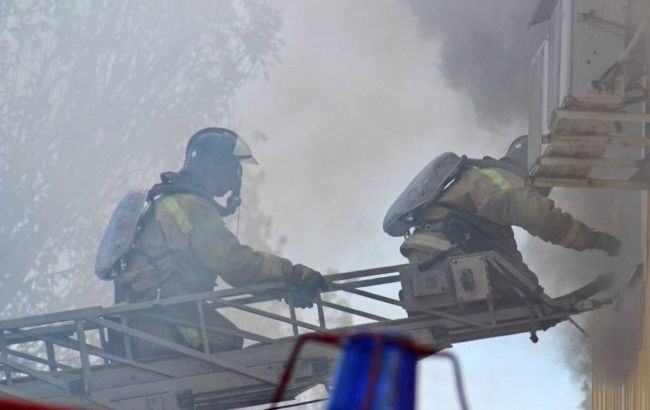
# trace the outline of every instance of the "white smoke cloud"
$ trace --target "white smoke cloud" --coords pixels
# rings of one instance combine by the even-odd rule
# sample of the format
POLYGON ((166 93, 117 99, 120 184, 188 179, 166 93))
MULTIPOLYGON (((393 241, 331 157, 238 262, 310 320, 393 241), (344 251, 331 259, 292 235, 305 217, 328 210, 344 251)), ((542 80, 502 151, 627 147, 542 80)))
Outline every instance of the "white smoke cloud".
MULTIPOLYGON (((499 155, 504 152, 512 138, 526 131, 526 118, 510 118, 486 128, 483 113, 477 114, 470 91, 458 92, 438 68, 444 63, 444 37, 421 35, 418 16, 402 1, 315 1, 285 2, 282 62, 270 71, 270 79, 252 84, 238 96, 235 128, 250 139, 254 131, 263 131, 269 139, 252 144, 261 167, 246 171, 265 173, 265 183, 261 188, 260 207, 273 216, 273 232, 286 234, 285 255, 319 269, 331 267, 341 271, 404 262, 398 251, 400 240, 383 234, 381 223, 386 209, 413 176, 433 157, 444 151, 454 151, 472 156, 499 155)), ((578 389, 570 385, 568 373, 547 356, 556 354, 554 344, 560 341, 557 333, 547 332, 539 345, 531 346, 526 335, 458 346, 468 382, 470 397, 478 408, 577 408, 581 399, 578 389), (532 393, 559 391, 544 403, 530 399, 532 393)), ((426 396, 446 398, 440 408, 455 409, 454 393, 447 381, 450 374, 445 366, 427 363, 423 380, 426 396)), ((387 287, 382 290, 394 297, 398 289, 387 287)))

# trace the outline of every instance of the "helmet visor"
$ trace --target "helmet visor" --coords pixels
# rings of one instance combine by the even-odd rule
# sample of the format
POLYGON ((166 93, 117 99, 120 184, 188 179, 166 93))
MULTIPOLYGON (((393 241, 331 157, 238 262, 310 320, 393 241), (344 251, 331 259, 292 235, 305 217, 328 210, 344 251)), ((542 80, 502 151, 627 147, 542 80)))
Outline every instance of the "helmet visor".
POLYGON ((233 148, 233 156, 241 163, 249 164, 253 164, 257 165, 258 163, 254 157, 250 148, 245 141, 240 138, 236 138, 234 147, 233 148))

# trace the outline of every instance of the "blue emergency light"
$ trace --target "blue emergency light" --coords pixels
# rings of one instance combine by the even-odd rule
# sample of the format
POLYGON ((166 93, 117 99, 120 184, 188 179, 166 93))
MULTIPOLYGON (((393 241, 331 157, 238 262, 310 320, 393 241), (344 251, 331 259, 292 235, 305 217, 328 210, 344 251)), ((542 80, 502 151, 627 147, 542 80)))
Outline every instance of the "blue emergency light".
POLYGON ((376 410, 392 409, 399 410, 414 410, 416 364, 420 354, 408 348, 402 343, 397 343, 394 339, 375 335, 361 335, 343 341, 343 354, 338 364, 333 384, 333 394, 330 398, 327 410, 363 409, 376 410))
POLYGON ((400 336, 377 333, 345 334, 303 334, 295 345, 273 400, 272 409, 282 399, 300 350, 306 342, 313 341, 341 346, 343 351, 336 368, 327 410, 415 410, 416 365, 420 358, 434 354, 451 358, 456 375, 456 381, 462 409, 467 410, 458 364, 451 355, 429 348, 417 345, 409 339, 400 336))

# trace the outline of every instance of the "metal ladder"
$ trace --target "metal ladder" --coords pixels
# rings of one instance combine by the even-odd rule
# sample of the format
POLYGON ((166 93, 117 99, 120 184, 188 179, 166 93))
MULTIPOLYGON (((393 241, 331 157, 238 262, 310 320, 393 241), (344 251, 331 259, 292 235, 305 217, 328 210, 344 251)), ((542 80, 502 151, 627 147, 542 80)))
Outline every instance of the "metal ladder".
MULTIPOLYGON (((368 300, 357 306, 335 302, 326 294, 318 300, 308 319, 300 318, 293 306, 282 305, 279 309, 269 309, 268 301, 276 300, 286 292, 286 286, 280 283, 269 283, 132 304, 121 304, 106 308, 95 307, 0 321, 0 394, 32 399, 110 409, 227 409, 268 404, 297 335, 303 332, 330 332, 334 330, 351 332, 382 331, 405 335, 424 345, 441 348, 460 342, 517 333, 544 330, 581 312, 598 308, 599 303, 572 295, 552 299, 539 288, 529 292, 524 283, 521 287, 522 300, 506 306, 489 305, 460 312, 424 309, 392 318, 380 316, 381 306, 404 307, 399 298, 386 296, 387 290, 396 296, 400 286, 385 287, 400 282, 401 275, 410 273, 418 266, 406 264, 326 276, 330 286, 328 293, 343 295, 351 301, 368 300), (199 351, 175 342, 159 338, 129 326, 129 319, 136 316, 156 321, 193 327, 199 331, 207 350, 199 351), (255 322, 265 324, 259 331, 215 328, 206 324, 202 312, 204 300, 216 309, 228 309, 244 312, 255 322), (208 331, 236 335, 245 339, 247 344, 243 349, 213 354, 209 353, 208 331), (190 322, 160 315, 160 307, 194 303, 197 308, 197 322, 190 322), (133 339, 140 339, 165 349, 170 354, 154 359, 138 359, 131 348, 133 339), (358 318, 352 325, 336 329, 328 318, 333 313, 358 318), (107 330, 123 340, 123 353, 116 353, 108 347, 107 330), (382 285, 383 295, 375 290, 382 285)), ((289 400, 318 384, 327 384, 337 355, 335 350, 315 345, 304 350, 285 398, 289 400)), ((515 283, 521 275, 495 252, 489 252, 482 257, 515 283)))

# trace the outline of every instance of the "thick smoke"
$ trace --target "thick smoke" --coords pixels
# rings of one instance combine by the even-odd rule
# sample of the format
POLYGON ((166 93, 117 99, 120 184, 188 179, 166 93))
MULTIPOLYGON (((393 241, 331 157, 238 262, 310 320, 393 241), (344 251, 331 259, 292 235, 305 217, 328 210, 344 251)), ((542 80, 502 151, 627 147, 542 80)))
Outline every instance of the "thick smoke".
MULTIPOLYGON (((252 130, 261 130, 271 137, 268 142, 254 147, 261 168, 268 176, 261 197, 263 209, 274 216, 274 227, 287 233, 286 256, 319 269, 331 266, 343 271, 405 262, 399 252, 400 238, 390 238, 382 232, 381 222, 387 208, 415 174, 434 157, 447 150, 474 156, 498 155, 506 149, 511 138, 524 130, 526 119, 520 119, 520 127, 497 135, 476 118, 469 99, 448 88, 436 68, 444 62, 438 52, 443 45, 436 37, 419 37, 416 16, 403 0, 338 1, 301 1, 287 4, 284 22, 282 63, 270 71, 269 81, 252 83, 238 97, 239 130, 248 136, 252 130)), ((523 364, 514 357, 529 349, 550 350, 549 345, 529 346, 525 335, 503 341, 497 340, 457 346, 459 354, 467 354, 464 363, 470 394, 475 401, 491 408, 531 407, 525 393, 512 394, 513 386, 538 392, 541 384, 552 384, 557 391, 559 381, 547 381, 541 373, 531 374, 535 361, 545 367, 547 359, 542 353, 523 364), (501 357, 495 383, 485 384, 485 378, 494 374, 478 356, 485 358, 501 357), (511 353, 507 347, 517 345, 517 352, 511 353)), ((456 408, 453 388, 443 389, 450 375, 446 368, 426 374, 423 382, 424 394, 430 405, 446 409, 456 408), (450 398, 449 403, 439 403, 437 393, 450 398)), ((398 289, 384 285, 379 291, 395 298, 398 289)), ((391 317, 403 311, 373 312, 391 317)), ((355 301, 361 307, 369 306, 365 300, 355 301)), ((553 364, 553 371, 565 375, 553 364)))
POLYGON ((539 275, 543 285, 554 295, 565 293, 584 285, 599 275, 615 274, 616 283, 613 292, 621 292, 614 305, 580 317, 579 321, 589 334, 588 339, 570 326, 565 329, 565 361, 574 371, 585 393, 584 407, 589 409, 592 370, 606 373, 610 381, 621 382, 636 360, 639 331, 638 325, 643 308, 642 287, 639 280, 628 284, 637 265, 641 260, 641 194, 637 192, 614 192, 594 190, 557 190, 553 191, 556 202, 572 214, 596 229, 612 233, 622 241, 621 255, 615 260, 598 251, 585 251, 580 253, 545 244, 535 239, 526 242, 523 250, 529 263, 539 275))
MULTIPOLYGON (((440 40, 442 57, 441 70, 452 87, 469 96, 487 125, 524 124, 527 117, 527 73, 532 53, 545 29, 544 24, 528 29, 528 24, 537 0, 510 0, 497 2, 479 0, 465 1, 442 1, 408 0, 419 21, 422 34, 440 40)), ((541 281, 550 291, 557 293, 568 292, 588 282, 600 274, 615 273, 622 287, 636 265, 640 262, 640 238, 641 198, 638 193, 570 190, 555 189, 552 195, 560 205, 591 226, 617 235, 623 243, 622 255, 615 261, 590 250, 581 254, 552 247, 533 239, 527 241, 523 250, 530 265, 539 273, 541 281)), ((590 315, 585 319, 590 338, 586 339, 572 331, 567 337, 567 362, 576 372, 588 394, 591 377, 591 360, 593 355, 595 365, 613 379, 621 381, 635 360, 640 318, 643 302, 638 287, 628 286, 613 309, 606 309, 590 315)))
POLYGON ((441 60, 440 69, 452 87, 468 95, 483 118, 490 125, 502 125, 514 122, 520 123, 526 117, 527 85, 526 75, 530 60, 530 53, 526 38, 530 36, 527 25, 537 0, 502 0, 497 3, 487 0, 451 1, 407 0, 420 23, 420 29, 423 35, 436 37, 441 43, 441 60))
MULTIPOLYGON (((499 154, 526 125, 526 74, 529 58, 526 28, 534 0, 480 1, 306 1, 285 3, 282 62, 269 72, 270 81, 238 91, 278 50, 276 2, 226 1, 195 3, 186 10, 169 1, 143 2, 132 8, 121 2, 101 3, 71 2, 58 8, 28 2, 0 2, 0 46, 3 74, 0 91, 0 199, 10 202, 0 217, 0 273, 5 281, 0 291, 5 300, 18 292, 20 308, 3 307, 5 315, 48 310, 57 303, 35 306, 29 299, 44 300, 53 293, 51 282, 39 286, 34 298, 29 293, 36 280, 61 282, 41 272, 56 274, 60 266, 74 269, 66 273, 67 288, 87 289, 79 278, 91 278, 89 264, 104 221, 124 190, 153 183, 157 172, 176 168, 187 136, 203 125, 232 124, 246 139, 255 129, 269 133, 269 141, 251 141, 267 180, 254 175, 245 188, 240 231, 241 238, 256 247, 285 252, 291 259, 325 270, 328 266, 343 270, 404 262, 398 252, 399 241, 389 239, 380 231, 383 213, 407 182, 427 161, 445 149, 475 156, 499 154), (60 249, 84 249, 84 253, 59 262, 60 249), (437 85, 439 66, 449 84, 465 96, 437 85), (511 130, 497 137, 485 127, 511 130), (481 116, 480 127, 469 104, 471 100, 481 116), (236 93, 237 106, 233 113, 228 106, 236 93), (410 29, 420 22, 421 39, 410 29), (277 237, 277 232, 287 233, 289 241, 277 237), (51 98, 53 104, 42 104, 43 97, 51 98), (80 226, 85 234, 67 228, 80 226), (40 267, 31 265, 45 256, 40 267)), ((609 268, 594 253, 578 254, 532 242, 526 248, 526 255, 545 285, 558 293, 571 290, 609 268)), ((583 210, 606 197, 596 196, 580 201, 570 192, 554 192, 560 203, 599 229, 621 228, 606 212, 584 214, 583 210)), ((66 291, 55 294, 59 306, 70 307, 79 292, 66 291)), ((503 376, 504 390, 510 392, 513 375, 503 376)), ((484 379, 474 381, 476 390, 485 385, 484 379)), ((495 379, 488 395, 499 389, 495 379)), ((635 249, 636 244, 627 242, 624 249, 635 249)), ((467 378, 486 375, 479 370, 467 378)))

